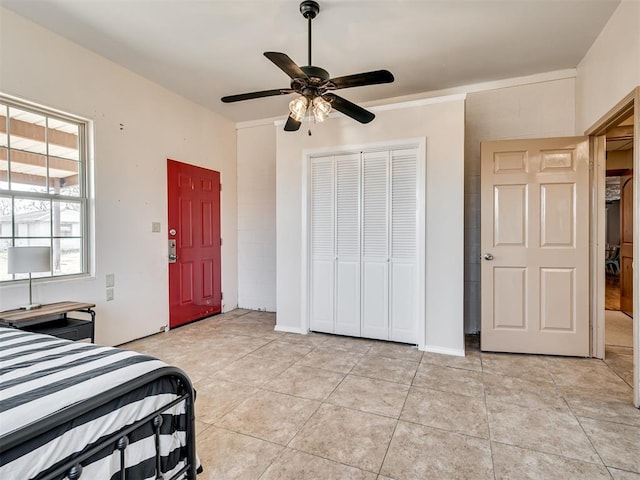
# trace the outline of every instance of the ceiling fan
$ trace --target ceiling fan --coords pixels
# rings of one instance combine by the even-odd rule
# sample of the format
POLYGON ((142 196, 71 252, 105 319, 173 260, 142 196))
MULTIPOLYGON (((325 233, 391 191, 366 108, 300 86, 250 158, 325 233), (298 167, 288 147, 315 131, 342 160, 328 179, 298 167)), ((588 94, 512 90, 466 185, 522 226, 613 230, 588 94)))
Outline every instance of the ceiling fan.
POLYGON ((258 98, 296 93, 300 95, 289 103, 290 114, 284 127, 284 131, 296 131, 300 128, 302 121, 309 109, 317 122, 323 121, 327 116, 332 108, 364 124, 371 122, 376 117, 373 113, 331 92, 338 89, 394 82, 393 74, 387 70, 380 70, 332 78, 326 70, 312 65, 311 57, 312 21, 319 12, 319 4, 312 0, 304 0, 300 5, 300 12, 308 21, 308 65, 300 67, 284 53, 274 52, 264 52, 265 56, 291 78, 290 88, 277 89, 253 92, 222 97, 220 101, 228 103, 258 98))

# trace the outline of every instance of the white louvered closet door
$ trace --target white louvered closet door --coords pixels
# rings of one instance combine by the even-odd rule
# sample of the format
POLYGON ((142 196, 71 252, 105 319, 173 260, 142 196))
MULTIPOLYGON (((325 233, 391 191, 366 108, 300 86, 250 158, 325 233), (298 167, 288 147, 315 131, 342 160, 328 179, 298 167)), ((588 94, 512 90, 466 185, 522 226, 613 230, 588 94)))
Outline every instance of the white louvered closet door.
POLYGON ((335 223, 334 214, 334 157, 314 158, 311 164, 311 256, 310 301, 310 328, 315 331, 330 333, 335 333, 334 318, 334 267, 335 251, 334 246, 335 234, 334 227, 335 223))
POLYGON ((368 152, 363 154, 362 165, 362 200, 363 204, 362 211, 362 295, 361 299, 362 309, 362 337, 389 340, 389 254, 388 250, 389 230, 389 151, 382 152, 368 152))
POLYGON ((310 328, 314 331, 411 343, 416 343, 417 337, 419 266, 417 261, 418 187, 417 148, 348 154, 311 159, 311 243, 310 328))
POLYGON ((418 190, 417 149, 407 149, 391 151, 391 206, 391 223, 390 288, 389 296, 390 308, 390 331, 389 340, 412 343, 417 339, 418 295, 417 287, 419 283, 417 257, 417 194, 418 190))
POLYGON ((355 154, 335 156, 336 220, 336 281, 335 296, 336 300, 335 317, 335 333, 344 335, 361 336, 360 315, 360 176, 360 153, 355 154))

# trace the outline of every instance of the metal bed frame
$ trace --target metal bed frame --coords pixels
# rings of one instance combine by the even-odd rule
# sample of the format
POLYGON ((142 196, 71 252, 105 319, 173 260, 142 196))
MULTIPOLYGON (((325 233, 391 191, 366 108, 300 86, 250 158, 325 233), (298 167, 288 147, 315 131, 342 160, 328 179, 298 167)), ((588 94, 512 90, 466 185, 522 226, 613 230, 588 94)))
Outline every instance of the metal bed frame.
POLYGON ((111 401, 116 399, 129 392, 149 384, 162 377, 173 377, 177 380, 179 397, 129 426, 124 427, 99 443, 44 476, 39 480, 60 480, 64 478, 71 480, 78 480, 82 478, 82 462, 106 447, 113 446, 120 452, 120 470, 116 477, 120 480, 126 480, 125 452, 129 442, 128 435, 146 424, 151 423, 154 431, 155 443, 155 479, 166 480, 161 471, 161 456, 159 451, 160 429, 163 420, 161 414, 176 405, 184 401, 187 422, 186 427, 186 446, 185 465, 168 480, 188 479, 196 480, 197 466, 195 443, 195 414, 194 410, 195 392, 189 379, 183 371, 175 367, 167 366, 151 372, 101 394, 97 397, 90 398, 72 407, 63 409, 37 422, 28 425, 24 428, 10 434, 0 442, 0 455, 9 450, 52 429, 62 425, 111 401))

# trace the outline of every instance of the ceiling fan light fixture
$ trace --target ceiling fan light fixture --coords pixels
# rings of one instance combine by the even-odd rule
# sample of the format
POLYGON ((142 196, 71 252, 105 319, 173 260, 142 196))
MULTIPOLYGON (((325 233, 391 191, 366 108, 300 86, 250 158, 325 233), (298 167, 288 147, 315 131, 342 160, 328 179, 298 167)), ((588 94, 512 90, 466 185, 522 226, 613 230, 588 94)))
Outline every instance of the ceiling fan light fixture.
POLYGON ((290 117, 299 122, 303 120, 307 110, 309 103, 308 99, 304 96, 300 96, 289 102, 290 117))
POLYGON ((320 96, 318 96, 313 99, 312 105, 312 109, 315 120, 318 123, 323 122, 328 116, 331 110, 331 104, 326 100, 320 96))
POLYGON ((221 98, 222 102, 228 103, 294 93, 300 95, 288 104, 290 113, 285 123, 284 130, 288 132, 298 131, 304 118, 308 113, 310 121, 312 113, 316 123, 323 122, 333 109, 363 124, 371 122, 375 117, 373 113, 346 99, 331 92, 339 89, 389 83, 394 82, 394 76, 387 70, 378 70, 332 78, 327 70, 313 65, 311 56, 312 50, 312 20, 316 17, 320 10, 318 2, 314 0, 303 0, 300 5, 300 11, 308 24, 308 66, 298 66, 290 57, 283 53, 271 51, 264 52, 264 56, 291 78, 289 88, 274 89, 227 96, 221 98))

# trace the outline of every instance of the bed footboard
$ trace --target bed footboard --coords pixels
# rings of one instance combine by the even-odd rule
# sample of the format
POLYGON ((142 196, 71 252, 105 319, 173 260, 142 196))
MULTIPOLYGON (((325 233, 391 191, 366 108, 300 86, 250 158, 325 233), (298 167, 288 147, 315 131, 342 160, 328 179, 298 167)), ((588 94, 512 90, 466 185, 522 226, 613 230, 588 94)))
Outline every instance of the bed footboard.
POLYGON ((0 473, 0 478, 43 480, 124 480, 157 479, 168 480, 195 479, 200 468, 195 449, 195 392, 189 379, 183 371, 152 357, 121 349, 66 341, 49 336, 0 327, 0 473))
MULTIPOLYGON (((155 446, 155 457, 152 461, 154 470, 154 478, 165 480, 178 480, 182 479, 195 480, 198 467, 198 463, 195 448, 195 418, 194 407, 195 393, 188 378, 178 368, 168 367, 172 372, 164 371, 163 376, 169 376, 177 379, 183 392, 179 397, 141 419, 104 439, 85 451, 49 472, 37 480, 59 480, 67 478, 71 480, 84 480, 83 471, 83 462, 100 455, 100 452, 111 451, 116 452, 119 459, 118 471, 111 478, 119 480, 135 480, 137 476, 131 476, 126 460, 127 449, 130 444, 130 437, 141 431, 153 430, 153 442, 155 446), (171 477, 166 475, 166 467, 163 463, 160 446, 161 431, 166 418, 171 419, 171 414, 167 415, 172 408, 184 403, 185 417, 186 421, 184 427, 186 444, 179 453, 183 456, 182 466, 170 472, 171 477)), ((121 396, 127 392, 113 391, 112 396, 121 396)), ((131 390, 131 384, 126 390, 131 390)), ((46 425, 39 428, 45 429, 46 425)), ((151 381, 157 381, 154 377, 151 381)))

